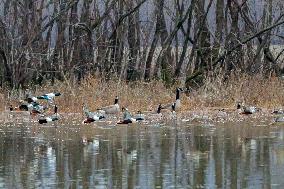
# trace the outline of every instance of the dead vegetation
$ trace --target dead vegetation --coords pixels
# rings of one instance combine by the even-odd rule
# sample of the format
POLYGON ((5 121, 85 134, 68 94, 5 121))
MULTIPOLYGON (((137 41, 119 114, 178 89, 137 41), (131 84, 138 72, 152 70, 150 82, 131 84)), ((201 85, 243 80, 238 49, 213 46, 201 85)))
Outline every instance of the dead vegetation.
MULTIPOLYGON (((45 83, 42 87, 36 86, 32 89, 32 94, 36 95, 41 95, 48 92, 60 92, 64 94, 56 99, 56 103, 60 105, 60 112, 82 112, 82 103, 86 103, 92 110, 105 105, 112 104, 116 95, 118 95, 120 99, 119 103, 123 106, 127 107, 132 111, 155 111, 160 103, 165 103, 172 102, 175 98, 175 89, 177 85, 171 87, 167 87, 160 81, 144 82, 140 81, 128 83, 124 81, 116 80, 107 81, 90 76, 86 79, 82 80, 80 84, 69 80, 65 81, 55 81, 54 86, 49 83, 45 83)), ((270 109, 284 107, 284 82, 281 78, 273 77, 266 79, 260 76, 253 76, 243 75, 238 77, 233 76, 225 82, 223 77, 211 78, 207 78, 203 86, 195 90, 193 89, 182 95, 182 111, 199 110, 212 107, 225 108, 234 108, 238 100, 249 105, 253 105, 270 109)), ((0 107, 3 111, 10 104, 17 105, 17 102, 24 97, 25 91, 21 90, 5 92, 3 89, 0 98, 0 107)))

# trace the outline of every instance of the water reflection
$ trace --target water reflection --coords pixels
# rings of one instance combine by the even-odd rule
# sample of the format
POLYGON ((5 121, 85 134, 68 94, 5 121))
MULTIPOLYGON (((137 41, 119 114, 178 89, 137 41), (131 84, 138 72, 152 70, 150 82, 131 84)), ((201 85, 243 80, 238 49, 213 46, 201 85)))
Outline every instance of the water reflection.
POLYGON ((17 124, 3 124, 0 130, 1 141, 0 150, 0 188, 146 188, 275 188, 284 188, 284 171, 284 129, 280 126, 256 126, 250 123, 244 123, 226 124, 214 126, 195 125, 161 126, 120 126, 108 128, 80 125, 44 126, 32 125, 27 123, 17 124))

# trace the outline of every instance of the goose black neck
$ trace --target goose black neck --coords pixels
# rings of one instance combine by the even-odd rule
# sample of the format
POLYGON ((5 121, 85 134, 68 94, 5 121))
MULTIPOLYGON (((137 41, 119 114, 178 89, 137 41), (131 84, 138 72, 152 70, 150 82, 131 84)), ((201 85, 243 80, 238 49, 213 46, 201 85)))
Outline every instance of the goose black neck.
POLYGON ((180 99, 180 90, 178 89, 176 89, 176 100, 180 99))
POLYGON ((118 104, 118 98, 115 98, 114 104, 118 104))
POLYGON ((157 111, 157 113, 161 113, 161 110, 162 108, 160 104, 157 111))
POLYGON ((241 109, 241 106, 238 102, 237 107, 237 109, 241 109))
POLYGON ((54 111, 55 115, 58 111, 58 108, 55 104, 54 111))
POLYGON ((175 105, 177 104, 173 103, 172 106, 172 111, 175 111, 175 105))

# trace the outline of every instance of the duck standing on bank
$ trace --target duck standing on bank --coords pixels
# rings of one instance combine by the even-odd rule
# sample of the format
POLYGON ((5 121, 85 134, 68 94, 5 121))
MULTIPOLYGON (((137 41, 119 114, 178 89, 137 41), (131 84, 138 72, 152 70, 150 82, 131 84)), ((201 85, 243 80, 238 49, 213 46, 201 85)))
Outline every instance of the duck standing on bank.
POLYGON ((58 108, 56 104, 54 107, 54 114, 50 116, 40 117, 38 120, 39 124, 42 124, 51 122, 59 120, 58 108))
POLYGON ((119 101, 118 96, 116 96, 115 99, 114 104, 109 106, 98 108, 97 110, 103 114, 116 114, 120 112, 119 101))
POLYGON ((86 117, 86 119, 82 122, 85 123, 89 123, 93 122, 98 121, 105 118, 105 117, 102 113, 98 112, 90 112, 86 105, 84 103, 83 108, 83 112, 86 117))

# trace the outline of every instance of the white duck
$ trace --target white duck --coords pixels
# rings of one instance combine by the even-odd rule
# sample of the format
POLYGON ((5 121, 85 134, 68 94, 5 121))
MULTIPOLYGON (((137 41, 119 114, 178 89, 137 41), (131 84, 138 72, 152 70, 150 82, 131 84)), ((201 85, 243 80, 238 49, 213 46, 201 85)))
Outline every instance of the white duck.
POLYGON ((83 111, 86 117, 86 119, 82 122, 85 123, 90 123, 96 121, 100 121, 98 120, 102 119, 106 117, 101 113, 97 112, 90 112, 86 105, 84 103, 83 107, 83 111))

